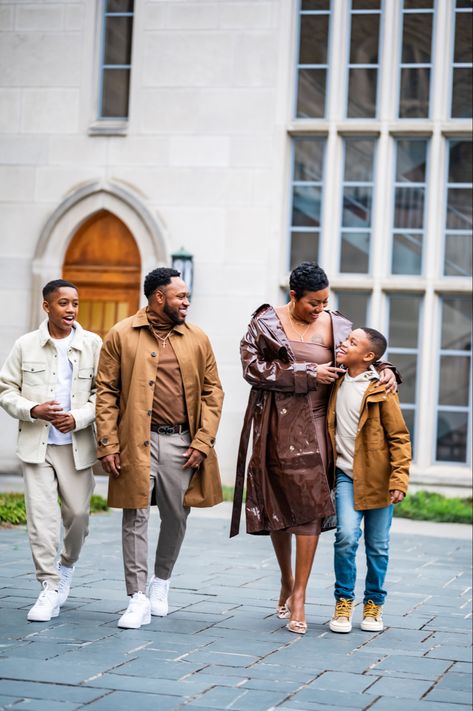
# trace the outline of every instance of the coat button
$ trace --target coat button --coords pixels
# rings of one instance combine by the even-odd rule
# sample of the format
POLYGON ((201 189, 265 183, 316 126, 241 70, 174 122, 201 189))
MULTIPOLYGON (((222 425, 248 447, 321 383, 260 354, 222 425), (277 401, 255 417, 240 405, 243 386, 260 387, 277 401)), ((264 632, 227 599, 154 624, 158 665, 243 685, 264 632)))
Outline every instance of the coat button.
POLYGON ((151 380, 149 380, 148 383, 151 387, 152 386, 155 384, 155 381, 151 380))
POLYGON ((147 439, 144 443, 144 446, 147 447, 149 446, 149 442, 147 439))
POLYGON ((152 414, 152 410, 148 410, 147 413, 148 416, 151 416, 152 414))
POLYGON ((106 437, 102 438, 101 443, 103 445, 107 445, 108 443, 108 439, 109 438, 106 437))
POLYGON ((153 351, 152 353, 151 351, 151 356, 154 357, 158 356, 157 355, 157 353, 153 351))

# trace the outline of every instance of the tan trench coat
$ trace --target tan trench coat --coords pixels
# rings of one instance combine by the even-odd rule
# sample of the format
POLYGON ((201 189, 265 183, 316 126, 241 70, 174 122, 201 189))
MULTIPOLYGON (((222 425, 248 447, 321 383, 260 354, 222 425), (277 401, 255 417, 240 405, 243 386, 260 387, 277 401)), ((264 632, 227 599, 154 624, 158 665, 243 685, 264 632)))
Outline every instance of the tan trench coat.
MULTIPOLYGON (((97 454, 99 458, 116 453, 120 453, 121 473, 117 479, 109 479, 108 505, 117 508, 143 508, 148 506, 150 467, 150 428, 154 389, 159 358, 157 342, 149 327, 145 308, 134 315, 116 324, 105 339, 101 353, 97 377, 96 421, 98 445, 97 454)), ((223 402, 223 393, 212 349, 208 338, 202 330, 192 324, 184 324, 175 327, 169 338, 180 366, 190 429, 192 447, 204 453, 206 458, 193 477, 184 499, 185 506, 207 507, 222 502, 221 480, 214 445, 223 402)))
MULTIPOLYGON (((376 381, 372 381, 365 392, 360 409, 360 417, 356 439, 353 467, 354 495, 355 510, 366 510, 387 507, 390 503, 389 491, 398 490, 407 493, 411 458, 410 436, 401 411, 398 395, 393 393, 387 394, 383 385, 376 381)), ((327 425, 336 467, 336 397, 344 378, 339 378, 334 385, 328 405, 327 425)))

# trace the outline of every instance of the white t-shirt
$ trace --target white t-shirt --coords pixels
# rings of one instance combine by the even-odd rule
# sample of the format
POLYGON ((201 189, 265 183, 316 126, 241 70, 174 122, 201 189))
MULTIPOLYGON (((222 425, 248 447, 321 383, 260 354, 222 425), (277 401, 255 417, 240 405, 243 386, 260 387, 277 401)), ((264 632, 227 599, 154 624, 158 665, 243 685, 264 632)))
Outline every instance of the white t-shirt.
POLYGON ((371 365, 370 370, 366 371, 355 377, 351 377, 346 373, 337 393, 336 408, 336 451, 337 455, 336 466, 353 479, 353 463, 355 448, 355 442, 359 423, 361 406, 365 392, 372 379, 380 379, 375 368, 371 365))
MULTIPOLYGON (((51 339, 55 346, 57 351, 57 380, 55 390, 54 399, 60 403, 66 413, 70 412, 71 406, 72 370, 72 364, 69 360, 68 355, 68 350, 74 336, 74 329, 72 329, 70 335, 62 339, 51 339)), ((49 427, 48 444, 61 445, 72 443, 72 432, 62 433, 52 425, 49 427)))

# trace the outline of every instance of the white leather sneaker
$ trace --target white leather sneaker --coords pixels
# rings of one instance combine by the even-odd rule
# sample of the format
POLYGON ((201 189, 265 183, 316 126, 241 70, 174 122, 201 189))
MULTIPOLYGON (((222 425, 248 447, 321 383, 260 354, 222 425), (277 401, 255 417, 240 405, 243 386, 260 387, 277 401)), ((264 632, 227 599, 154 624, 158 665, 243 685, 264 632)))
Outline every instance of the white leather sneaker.
POLYGON ((162 580, 154 576, 151 579, 148 589, 148 594, 151 606, 151 615, 156 616, 166 616, 168 613, 168 595, 170 583, 170 579, 166 580, 162 580))
POLYGON ((58 591, 59 599, 59 605, 62 606, 65 602, 69 596, 71 583, 74 570, 74 566, 68 567, 58 562, 57 566, 60 576, 58 591))
POLYGON ((334 614, 329 623, 329 627, 332 632, 341 633, 349 633, 352 629, 352 617, 354 604, 354 600, 349 600, 344 598, 340 598, 336 602, 334 614))
POLYGON ((151 623, 150 601, 143 592, 134 593, 130 600, 126 611, 120 618, 117 624, 118 628, 139 629, 142 625, 151 623))
POLYGON ((363 619, 360 625, 361 629, 365 631, 375 632, 384 630, 384 626, 382 614, 383 614, 383 605, 376 605, 372 600, 368 600, 364 605, 363 612, 363 619))
POLYGON ((29 611, 26 618, 30 621, 46 622, 59 615, 60 609, 58 591, 48 588, 48 584, 45 580, 42 585, 43 589, 33 607, 29 611))

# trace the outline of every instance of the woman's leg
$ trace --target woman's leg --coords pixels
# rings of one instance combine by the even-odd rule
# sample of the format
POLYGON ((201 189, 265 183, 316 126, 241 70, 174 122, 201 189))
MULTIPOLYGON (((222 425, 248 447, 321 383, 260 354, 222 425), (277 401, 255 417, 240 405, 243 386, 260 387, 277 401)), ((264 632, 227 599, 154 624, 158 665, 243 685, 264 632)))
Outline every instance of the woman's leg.
POLYGON ((278 606, 284 606, 293 589, 294 579, 292 571, 291 549, 292 547, 292 537, 290 533, 279 531, 275 531, 271 533, 271 539, 281 573, 281 587, 278 606))
POLYGON ((291 612, 291 620, 305 621, 305 615, 304 606, 307 586, 315 554, 319 539, 319 535, 296 535, 296 563, 294 584, 292 593, 288 601, 288 605, 291 612))

